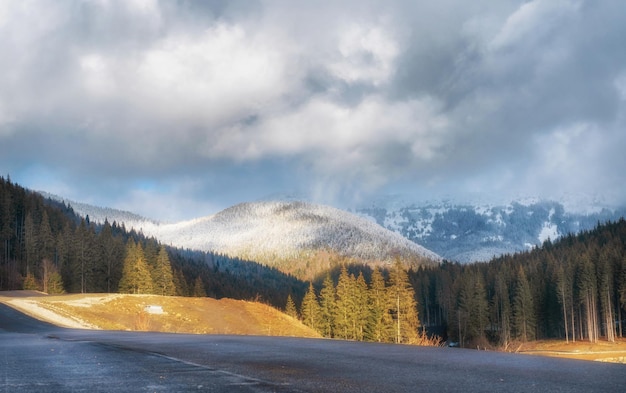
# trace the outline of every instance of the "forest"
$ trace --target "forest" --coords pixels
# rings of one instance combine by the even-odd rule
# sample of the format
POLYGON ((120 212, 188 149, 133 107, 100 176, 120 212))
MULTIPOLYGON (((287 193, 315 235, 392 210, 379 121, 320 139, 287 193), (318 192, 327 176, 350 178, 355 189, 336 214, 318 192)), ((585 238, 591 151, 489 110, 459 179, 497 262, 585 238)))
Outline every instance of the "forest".
POLYGON ((445 262, 437 268, 425 268, 410 272, 410 278, 416 293, 422 323, 433 331, 443 332, 449 339, 458 341, 461 346, 473 347, 490 345, 505 348, 513 341, 526 341, 559 337, 568 341, 586 340, 596 342, 601 339, 611 341, 624 335, 626 311, 626 222, 623 218, 616 222, 598 223, 596 229, 566 236, 553 243, 549 239, 542 246, 526 252, 502 256, 485 263, 476 263, 467 265, 445 262))
POLYGON ((104 293, 119 292, 167 294, 185 296, 210 296, 216 298, 228 297, 245 300, 257 299, 282 308, 289 293, 301 299, 306 289, 306 284, 275 269, 256 263, 213 253, 190 251, 162 245, 153 238, 149 238, 114 222, 98 225, 76 215, 70 207, 43 197, 11 182, 10 177, 0 177, 0 290, 36 289, 51 293, 104 293))
POLYGON ((443 340, 458 342, 460 346, 506 348, 514 342, 551 338, 570 340, 611 341, 624 336, 626 311, 626 220, 599 224, 592 230, 570 235, 525 252, 502 256, 485 263, 462 264, 445 261, 436 266, 424 266, 406 271, 399 261, 383 269, 374 269, 350 260, 336 260, 335 268, 312 282, 304 282, 265 265, 217 254, 169 247, 116 223, 95 224, 75 214, 70 206, 49 200, 0 176, 0 290, 36 289, 51 293, 85 293, 102 292, 151 293, 164 295, 225 297, 261 301, 281 309, 319 331, 324 337, 384 342, 437 344, 443 340))

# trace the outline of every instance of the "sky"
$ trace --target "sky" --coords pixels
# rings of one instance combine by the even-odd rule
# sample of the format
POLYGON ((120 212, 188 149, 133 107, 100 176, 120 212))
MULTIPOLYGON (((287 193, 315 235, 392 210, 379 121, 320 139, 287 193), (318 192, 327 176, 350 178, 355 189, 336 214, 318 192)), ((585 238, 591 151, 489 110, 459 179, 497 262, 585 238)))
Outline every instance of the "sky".
POLYGON ((0 6, 0 174, 25 187, 48 192, 81 202, 132 211, 150 218, 173 221, 209 215, 237 203, 288 195, 340 207, 367 203, 382 195, 401 195, 415 201, 440 198, 493 201, 525 196, 559 199, 567 195, 585 195, 611 205, 626 203, 626 9, 622 1, 512 0, 303 1, 237 0, 209 1, 104 0, 64 1, 6 0, 0 6))

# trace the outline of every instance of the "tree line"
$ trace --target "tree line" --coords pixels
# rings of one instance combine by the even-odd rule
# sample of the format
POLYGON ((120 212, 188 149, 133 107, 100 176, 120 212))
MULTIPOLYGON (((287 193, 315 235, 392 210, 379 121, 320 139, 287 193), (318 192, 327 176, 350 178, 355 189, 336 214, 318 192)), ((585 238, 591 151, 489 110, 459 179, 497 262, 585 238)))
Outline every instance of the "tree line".
POLYGON ((246 300, 260 299, 276 307, 283 307, 288 294, 302 297, 307 285, 295 278, 259 264, 215 253, 184 250, 166 246, 133 230, 128 230, 122 225, 106 221, 102 224, 91 223, 88 217, 82 218, 76 215, 70 206, 45 198, 14 183, 8 178, 0 177, 0 290, 36 289, 51 293, 116 293, 151 293, 165 295, 227 297, 246 300))
POLYGON ((304 324, 316 330, 325 337, 363 341, 404 343, 411 344, 439 344, 438 339, 431 340, 421 333, 415 294, 407 272, 400 260, 396 259, 394 265, 383 271, 379 267, 370 272, 365 266, 357 267, 358 276, 348 270, 345 264, 341 268, 340 273, 336 280, 328 272, 318 290, 311 281, 301 303, 299 312, 291 297, 287 298, 286 313, 296 318, 300 318, 304 324), (369 281, 365 277, 364 272, 369 272, 369 281))
POLYGON ((506 347, 513 341, 526 341, 551 338, 560 338, 570 341, 586 340, 595 342, 601 339, 612 341, 624 335, 626 313, 626 221, 622 219, 601 225, 592 230, 566 236, 555 242, 547 241, 540 247, 513 255, 504 255, 488 262, 465 265, 447 262, 436 268, 424 268, 410 272, 410 279, 415 289, 423 324, 433 331, 438 331, 465 346, 493 346, 506 347))

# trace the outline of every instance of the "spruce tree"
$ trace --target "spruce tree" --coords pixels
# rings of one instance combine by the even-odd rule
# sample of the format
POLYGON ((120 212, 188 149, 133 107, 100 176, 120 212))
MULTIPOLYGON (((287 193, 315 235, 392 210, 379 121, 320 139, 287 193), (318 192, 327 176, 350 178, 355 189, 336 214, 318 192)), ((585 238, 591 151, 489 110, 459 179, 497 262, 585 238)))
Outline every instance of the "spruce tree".
POLYGON ((308 326, 314 329, 319 331, 319 326, 320 322, 319 318, 320 312, 319 305, 315 291, 312 282, 311 282, 307 291, 303 299, 301 307, 301 312, 303 323, 308 326))
POLYGON ((335 326, 335 319, 337 311, 335 288, 330 274, 327 274, 323 282, 321 291, 320 292, 320 329, 323 336, 329 338, 333 337, 335 326))
POLYGON ((372 274, 371 278, 369 302, 369 318, 366 331, 366 339, 377 342, 383 342, 390 341, 390 337, 392 336, 393 324, 389 311, 387 298, 388 298, 385 281, 379 268, 375 268, 372 274))
POLYGON ((419 338, 418 330, 419 324, 417 309, 417 303, 415 299, 415 292, 409 281, 408 274, 398 258, 394 264, 390 272, 390 285, 388 289, 389 301, 389 306, 394 320, 395 338, 395 343, 416 343, 419 338))
POLYGON ((336 337, 347 339, 355 339, 354 330, 356 317, 355 312, 356 312, 354 292, 355 284, 354 276, 348 273, 345 264, 341 270, 336 289, 337 300, 336 304, 337 316, 335 320, 336 331, 335 332, 336 337))
POLYGON ((285 310, 285 313, 290 316, 296 319, 298 319, 298 313, 295 304, 291 295, 290 293, 287 298, 285 310))
POLYGON ((174 283, 173 274, 169 255, 165 246, 161 246, 156 257, 156 265, 153 271, 153 278, 155 294, 166 296, 172 296, 176 294, 176 289, 174 283))
POLYGON ((153 284, 150 272, 149 272, 141 244, 136 244, 132 239, 128 241, 126 255, 124 262, 123 274, 119 286, 120 293, 141 294, 148 294, 153 292, 153 284))
POLYGON ((515 336, 523 341, 533 340, 535 337, 535 319, 533 299, 529 284, 524 271, 521 267, 519 269, 515 293, 513 300, 513 325, 515 333, 515 336))
POLYGON ((202 280, 201 276, 198 276, 195 281, 194 284, 193 296, 196 297, 207 297, 207 294, 205 289, 203 280, 202 280))
POLYGON ((362 272, 361 271, 355 282, 354 291, 354 303, 355 307, 354 311, 355 315, 354 324, 354 338, 360 341, 364 340, 365 336, 366 326, 370 317, 369 302, 369 295, 368 287, 362 272))

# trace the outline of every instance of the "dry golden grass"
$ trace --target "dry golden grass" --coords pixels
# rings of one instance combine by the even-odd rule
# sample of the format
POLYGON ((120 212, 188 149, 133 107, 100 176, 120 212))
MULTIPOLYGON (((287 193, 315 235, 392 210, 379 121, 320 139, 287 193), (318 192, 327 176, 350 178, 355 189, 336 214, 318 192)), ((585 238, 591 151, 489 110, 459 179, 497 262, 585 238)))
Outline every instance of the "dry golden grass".
POLYGON ((519 343, 516 345, 511 345, 508 349, 520 353, 547 356, 569 358, 583 360, 600 361, 620 363, 626 363, 626 338, 619 338, 613 343, 601 340, 596 343, 591 343, 587 341, 566 342, 563 340, 543 340, 524 343, 519 343))
POLYGON ((169 297, 150 295, 90 294, 80 294, 43 296, 33 293, 22 294, 20 306, 9 302, 18 293, 3 293, 4 297, 0 299, 36 317, 53 323, 57 322, 44 315, 37 315, 37 308, 25 309, 30 304, 53 312, 59 316, 106 330, 129 330, 203 334, 268 335, 275 336, 319 337, 318 333, 305 326, 299 321, 265 304, 229 299, 169 297), (163 314, 149 311, 149 306, 156 306, 153 311, 163 310, 163 314))

